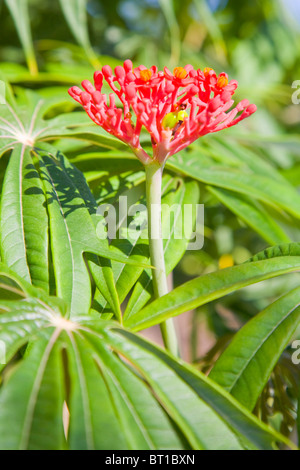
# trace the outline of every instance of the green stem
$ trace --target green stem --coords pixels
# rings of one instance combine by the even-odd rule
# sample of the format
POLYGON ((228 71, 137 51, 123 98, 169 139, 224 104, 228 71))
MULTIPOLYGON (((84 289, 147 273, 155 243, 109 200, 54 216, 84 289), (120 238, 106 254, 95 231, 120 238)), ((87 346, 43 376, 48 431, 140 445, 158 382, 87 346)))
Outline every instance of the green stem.
MULTIPOLYGON (((152 270, 152 277, 155 297, 158 298, 168 293, 168 288, 165 267, 164 253, 162 235, 161 210, 161 202, 162 180, 163 166, 155 161, 145 166, 146 176, 146 191, 148 218, 148 233, 150 252, 151 264, 155 269, 152 270)), ((165 346, 173 355, 178 355, 178 344, 174 324, 172 319, 168 319, 160 325, 165 346)))

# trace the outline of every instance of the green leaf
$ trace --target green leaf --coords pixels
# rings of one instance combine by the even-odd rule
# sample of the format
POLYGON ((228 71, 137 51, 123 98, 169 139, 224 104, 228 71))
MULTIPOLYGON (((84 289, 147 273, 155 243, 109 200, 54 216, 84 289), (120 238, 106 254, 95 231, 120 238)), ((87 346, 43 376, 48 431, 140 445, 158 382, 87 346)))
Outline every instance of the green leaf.
POLYGON ((226 442, 230 435, 226 429, 221 426, 225 433, 219 437, 217 442, 210 441, 210 436, 216 435, 215 430, 219 425, 215 424, 212 431, 208 430, 218 415, 236 433, 239 443, 233 439, 229 446, 249 448, 271 448, 276 440, 280 441, 281 437, 274 432, 271 428, 260 422, 219 386, 204 375, 185 363, 177 360, 164 351, 130 332, 115 328, 106 329, 105 336, 109 337, 110 344, 130 361, 133 365, 138 367, 144 377, 148 380, 156 394, 167 406, 171 415, 175 421, 184 419, 188 414, 194 412, 194 416, 189 417, 188 422, 192 424, 197 421, 197 413, 204 403, 201 425, 193 429, 196 435, 192 436, 190 430, 186 436, 190 440, 197 436, 207 442, 205 448, 219 449, 228 448, 226 442), (195 396, 195 393, 203 404, 190 407, 195 396), (189 391, 182 392, 181 387, 189 386, 189 391), (124 342, 117 336, 125 337, 128 341, 124 342), (178 395, 184 396, 183 400, 177 400, 178 395), (204 435, 207 428, 208 436, 204 435), (214 413, 210 414, 212 409, 214 413))
POLYGON ((105 378, 115 402, 115 408, 118 410, 119 418, 123 434, 126 435, 132 449, 145 448, 161 448, 166 449, 179 448, 183 448, 180 433, 177 437, 169 419, 149 389, 143 386, 143 382, 127 368, 124 367, 114 355, 110 354, 108 349, 98 343, 101 350, 101 365, 105 378))
MULTIPOLYGON (((24 317, 18 315, 18 303, 24 305, 24 301, 4 303, 11 305, 12 309, 1 315, 0 342, 14 331, 28 329, 28 335, 19 335, 16 340, 19 349, 29 343, 25 355, 10 372, 11 363, 7 366, 0 392, 0 449, 113 449, 190 449, 217 449, 272 448, 277 441, 290 445, 286 439, 258 421, 217 385, 182 362, 178 362, 166 353, 137 336, 117 327, 115 323, 96 320, 86 315, 69 319, 53 309, 54 299, 43 294, 43 303, 37 318, 24 311, 24 317), (63 436, 63 426, 65 431, 66 441, 63 436)), ((32 296, 27 302, 38 300, 34 295, 42 291, 32 288, 32 296)))
POLYGON ((91 450, 118 449, 127 449, 126 437, 121 433, 109 391, 96 362, 95 351, 85 339, 73 333, 69 338, 69 343, 67 347, 68 369, 72 387, 70 391, 70 396, 68 400, 68 404, 71 411, 70 427, 69 432, 69 443, 71 449, 91 450))
POLYGON ((291 338, 299 323, 300 317, 299 297, 300 293, 300 288, 296 288, 276 301, 251 320, 237 332, 232 341, 216 362, 209 376, 233 395, 236 399, 250 410, 253 409, 273 369, 291 338))
POLYGON ((152 326, 172 317, 193 309, 199 306, 233 292, 241 288, 267 279, 298 270, 300 265, 300 256, 283 256, 277 258, 261 261, 253 262, 220 270, 216 272, 204 275, 185 283, 179 287, 175 288, 172 292, 154 301, 140 311, 133 315, 124 322, 125 326, 136 331, 152 326))
MULTIPOLYGON (((164 239, 164 248, 166 271, 168 275, 176 266, 186 251, 193 230, 196 222, 196 205, 199 200, 199 189, 196 182, 190 181, 185 182, 181 179, 173 178, 174 182, 169 187, 166 196, 162 198, 162 230, 166 235, 164 239), (173 219, 169 219, 169 211, 174 207, 174 215, 173 219), (192 213, 187 215, 188 206, 193 208, 192 213), (185 232, 181 233, 184 227, 185 232)), ((153 294, 152 278, 152 274, 151 270, 145 270, 139 279, 128 302, 124 315, 124 321, 132 315, 140 310, 151 298, 153 294)))
MULTIPOLYGON (((81 173, 73 166, 68 165, 66 160, 60 152, 47 144, 39 142, 34 149, 35 155, 41 162, 43 185, 33 167, 30 174, 20 174, 24 156, 30 155, 30 149, 38 139, 54 139, 69 126, 83 128, 81 120, 68 115, 58 122, 44 119, 49 112, 66 101, 64 94, 53 95, 47 89, 38 94, 29 90, 19 92, 16 110, 9 105, 1 106, 3 113, 0 119, 0 138, 3 144, 2 151, 15 147, 7 173, 8 191, 4 190, 3 221, 7 223, 8 217, 15 224, 19 223, 19 230, 11 231, 11 227, 7 224, 2 231, 4 238, 7 232, 8 243, 3 237, 2 249, 5 254, 4 261, 11 266, 18 262, 17 270, 28 280, 32 278, 32 282, 48 289, 42 276, 48 280, 48 259, 38 253, 38 249, 44 250, 48 249, 48 230, 50 221, 50 234, 52 253, 55 259, 54 268, 59 295, 69 301, 72 309, 77 305, 77 313, 86 311, 91 299, 91 285, 83 256, 84 251, 102 256, 96 263, 95 268, 99 267, 97 277, 97 285, 111 305, 113 312, 120 318, 119 302, 109 263, 102 259, 105 258, 137 266, 135 261, 125 257, 120 253, 113 253, 109 248, 106 240, 97 239, 95 225, 100 221, 95 216, 97 205, 81 173), (23 216, 28 214, 32 218, 36 217, 37 223, 27 222, 29 236, 22 227, 23 216), (64 170, 59 167, 58 160, 48 155, 48 168, 44 161, 48 152, 60 155, 64 170), (21 192, 23 185, 26 189, 27 211, 23 210, 21 192), (74 212, 76 208, 76 215, 81 214, 83 224, 78 234, 76 218, 74 212), (14 155, 22 142, 22 150, 19 160, 14 155), (18 244, 18 250, 10 250, 17 237, 18 244), (70 235, 73 230, 76 241, 75 250, 70 235), (43 194, 46 184, 47 210, 43 194), (27 253, 21 243, 30 245, 27 253), (10 209, 13 200, 15 208, 14 214, 10 209), (29 205, 29 195, 36 202, 29 205), (47 152, 41 159, 40 150, 47 152), (62 231, 65 235, 56 243, 62 231), (12 174, 18 170, 18 179, 12 174), (70 211, 67 203, 73 204, 70 211), (68 225, 72 218, 71 231, 68 225), (44 272, 40 267, 44 261, 44 272), (33 179, 37 188, 33 188, 33 179), (66 214, 70 215, 66 223, 66 214), (69 252, 64 248, 69 245, 69 252), (41 211, 37 210, 40 203, 41 211), (80 293, 80 286, 84 289, 80 293), (38 237, 36 242, 33 236, 38 237), (11 186, 15 186, 12 192, 11 186), (62 195, 58 194, 61 189, 62 195), (88 228, 86 233, 84 227, 88 228)), ((106 137, 102 137, 103 130, 96 126, 89 126, 93 135, 99 131, 97 142, 105 144, 106 137)), ((117 140, 108 137, 112 142, 117 140)))
POLYGON ((229 168, 219 165, 214 166, 201 163, 202 156, 185 152, 177 155, 168 160, 167 167, 172 170, 178 171, 183 174, 198 180, 204 183, 241 193, 251 198, 257 199, 271 205, 278 210, 278 206, 298 218, 300 218, 300 196, 292 185, 284 181, 278 181, 260 174, 252 173, 247 168, 247 171, 234 168, 229 168))
POLYGON ((0 396, 0 449, 5 450, 19 450, 32 449, 57 450, 62 449, 64 440, 62 420, 63 396, 62 366, 57 349, 53 349, 59 331, 48 330, 46 337, 36 342, 32 348, 30 354, 23 363, 19 365, 2 389, 0 396))
POLYGON ((119 322, 122 322, 120 304, 119 296, 116 287, 112 268, 110 260, 103 258, 98 257, 88 254, 87 257, 89 268, 97 288, 98 288, 99 292, 105 299, 108 303, 110 308, 113 312, 119 322))
POLYGON ((9 268, 2 262, 0 262, 0 284, 2 289, 7 289, 7 290, 11 289, 11 292, 17 294, 18 298, 23 297, 32 296, 30 295, 36 296, 43 299, 43 295, 47 295, 40 289, 35 288, 28 282, 24 278, 17 274, 9 268))
POLYGON ((300 254, 300 243, 284 243, 286 244, 282 244, 275 246, 266 248, 266 249, 258 253, 246 261, 248 262, 269 259, 278 257, 287 256, 299 256, 300 254))
MULTIPOLYGON (((88 142, 88 143, 112 149, 121 149, 128 153, 128 147, 122 142, 109 134, 100 127, 92 123, 90 119, 85 112, 79 112, 73 113, 65 113, 54 118, 50 119, 46 122, 44 120, 44 125, 40 124, 40 128, 36 134, 39 141, 44 141, 53 140, 59 138, 68 138, 77 139, 88 142)), ((72 98, 68 98, 69 102, 72 98)))
POLYGON ((69 165, 62 155, 54 149, 55 154, 49 153, 49 149, 45 151, 40 150, 38 155, 41 171, 41 176, 47 197, 47 205, 50 223, 50 238, 54 272, 55 276, 57 295, 68 302, 72 313, 83 313, 88 311, 91 301, 91 286, 89 276, 82 253, 88 250, 87 246, 95 231, 94 226, 87 207, 78 190, 72 180, 72 174, 66 170, 69 165))
MULTIPOLYGON (((35 334, 41 327, 46 325, 47 321, 47 315, 49 312, 44 306, 42 302, 35 299, 25 299, 21 301, 6 301, 0 300, 0 309, 1 313, 0 318, 0 328, 2 330, 1 338, 5 345, 5 359, 7 363, 17 352, 19 348, 35 334), (13 311, 13 315, 9 313, 13 311)), ((5 364, 1 364, 0 369, 4 368, 5 364)))
POLYGON ((106 151, 94 153, 81 154, 75 157, 72 161, 76 166, 79 169, 84 173, 86 180, 90 183, 98 202, 102 203, 106 202, 115 204, 122 193, 137 186, 145 180, 145 173, 140 163, 132 153, 132 159, 130 154, 118 151, 106 151))
MULTIPOLYGON (((87 254, 86 256, 90 270, 96 285, 99 290, 109 303, 110 307, 115 314, 117 319, 121 322, 121 315, 119 298, 114 281, 112 268, 110 260, 90 254, 87 254)), ((97 210, 97 204, 88 186, 82 173, 74 166, 70 164, 65 159, 64 166, 66 171, 79 192, 94 222, 94 223, 96 229, 99 217, 96 216, 97 210)), ((102 247, 107 251, 109 250, 108 240, 106 239, 101 240, 102 247)))
POLYGON ((268 213, 263 207, 262 205, 246 196, 238 193, 229 191, 222 189, 217 189, 212 187, 208 187, 208 190, 218 198, 221 202, 265 239, 268 243, 273 244, 290 241, 288 237, 281 228, 268 213))
MULTIPOLYGON (((165 366, 164 362, 158 357, 147 354, 144 349, 136 348, 132 342, 127 342, 130 344, 119 346, 123 354, 132 361, 133 360, 135 365, 140 367, 144 378, 148 381, 154 392, 163 403, 171 417, 183 431, 190 444, 193 449, 211 449, 215 448, 222 449, 242 449, 236 436, 232 433, 224 422, 222 422, 216 413, 197 397, 193 390, 189 390, 185 383, 179 379, 171 368, 165 366)), ((111 338, 112 344, 118 344, 115 338, 111 338)))
POLYGON ((270 160, 263 159, 256 150, 251 150, 242 145, 237 144, 230 136, 226 135, 226 137, 219 137, 217 133, 213 138, 209 138, 206 143, 208 146, 208 154, 215 160, 220 162, 223 166, 227 166, 229 162, 233 166, 240 168, 243 171, 249 172, 249 168, 254 173, 263 176, 267 175, 273 179, 280 182, 286 182, 285 178, 280 173, 270 160))
MULTIPOLYGON (((51 315, 65 314, 67 310, 66 305, 59 298, 50 297, 42 290, 34 287, 0 262, 0 331, 1 339, 5 345, 5 356, 6 362, 10 361, 21 346, 32 338, 41 328, 45 327, 51 315)), ((0 369, 4 368, 6 364, 1 364, 0 369)))
MULTIPOLYGON (((145 181, 145 171, 136 173, 128 172, 115 175, 104 181, 100 188, 99 206, 106 208, 107 204, 115 206, 108 209, 115 211, 109 218, 118 228, 115 233, 115 237, 111 240, 110 247, 115 254, 121 254, 129 259, 140 263, 140 267, 112 262, 112 267, 119 298, 122 304, 126 296, 142 272, 145 265, 150 265, 147 232, 147 228, 142 229, 142 225, 146 222, 145 211, 145 207, 144 187, 138 184, 145 181), (142 215, 138 212, 142 210, 142 215), (136 229, 132 226, 135 224, 136 229)), ((106 307, 106 302, 98 295, 94 298, 99 306, 98 310, 103 311, 106 307)), ((166 175, 163 183, 167 188, 170 177, 166 175)))
POLYGON ((11 155, 3 185, 0 219, 1 249, 1 257, 4 262, 26 280, 48 291, 49 287, 48 246, 48 217, 45 205, 45 196, 42 184, 33 162, 29 148, 21 144, 17 144, 11 155))
POLYGON ((5 0, 6 4, 9 9, 14 21, 16 29, 23 47, 30 72, 33 75, 37 75, 38 71, 34 50, 31 34, 29 17, 28 10, 28 0, 5 0))
POLYGON ((4 105, 0 105, 1 110, 0 123, 0 132, 1 146, 0 151, 3 152, 8 148, 13 148, 16 143, 26 143, 29 147, 33 147, 34 143, 44 141, 52 141, 61 138, 70 138, 111 149, 119 149, 128 153, 128 147, 124 143, 107 133, 100 127, 91 122, 85 112, 67 113, 62 114, 53 118, 47 118, 57 106, 63 106, 73 107, 73 103, 68 95, 67 90, 58 90, 54 93, 49 89, 40 90, 39 93, 24 89, 19 89, 17 103, 12 107, 8 102, 4 105))
POLYGON ((58 296, 70 303, 71 313, 83 313, 89 310, 91 299, 91 287, 90 280, 83 256, 84 252, 93 253, 106 258, 122 262, 136 263, 112 252, 108 247, 106 239, 102 240, 96 237, 95 223, 91 214, 93 202, 82 198, 80 191, 76 185, 76 181, 78 177, 78 170, 71 165, 59 151, 46 144, 40 144, 40 148, 37 152, 41 169, 41 177, 44 184, 47 197, 47 205, 50 222, 50 238, 57 292, 58 296))
POLYGON ((169 446, 180 447, 180 442, 165 414, 159 405, 140 379, 133 374, 111 351, 99 341, 93 332, 85 331, 83 339, 77 334, 70 338, 72 347, 73 358, 69 352, 69 369, 73 385, 73 390, 70 397, 70 407, 73 411, 70 422, 70 449, 148 449, 161 448, 162 443, 169 439, 169 446), (147 412, 145 408, 147 401, 150 406, 147 412), (158 437, 166 437, 161 442, 158 437), (159 422, 161 427, 157 428, 159 422), (138 390, 141 395, 137 394, 138 390))

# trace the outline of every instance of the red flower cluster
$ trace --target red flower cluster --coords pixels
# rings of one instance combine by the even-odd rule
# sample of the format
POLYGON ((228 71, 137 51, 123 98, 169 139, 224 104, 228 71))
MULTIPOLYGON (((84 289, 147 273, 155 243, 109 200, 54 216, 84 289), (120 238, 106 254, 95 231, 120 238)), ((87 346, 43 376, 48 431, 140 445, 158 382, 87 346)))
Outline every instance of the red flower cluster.
POLYGON ((134 69, 130 60, 126 60, 123 67, 118 65, 113 73, 109 65, 102 67, 102 72, 98 71, 94 73, 94 86, 87 80, 82 81, 83 92, 77 85, 69 89, 69 93, 76 101, 82 105, 92 120, 108 132, 129 145, 141 161, 146 164, 153 159, 142 149, 140 142, 140 134, 143 125, 150 134, 153 148, 153 158, 162 163, 170 156, 185 148, 201 136, 233 126, 256 111, 256 106, 247 100, 243 100, 230 110, 234 102, 232 98, 238 84, 236 80, 228 81, 227 73, 221 73, 218 77, 213 69, 195 70, 190 64, 184 67, 176 67, 172 74, 166 67, 163 71, 158 71, 156 65, 148 69, 142 65, 134 69), (104 77, 113 92, 108 97, 101 93, 104 77), (117 96, 119 103, 114 100, 117 96))

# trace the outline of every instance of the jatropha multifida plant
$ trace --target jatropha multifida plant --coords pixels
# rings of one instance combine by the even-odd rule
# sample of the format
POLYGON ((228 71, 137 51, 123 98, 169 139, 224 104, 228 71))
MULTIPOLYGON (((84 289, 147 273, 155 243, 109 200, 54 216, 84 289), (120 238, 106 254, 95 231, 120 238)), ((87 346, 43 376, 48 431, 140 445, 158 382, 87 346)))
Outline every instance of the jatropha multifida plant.
MULTIPOLYGON (((238 84, 223 73, 217 76, 212 69, 196 70, 189 66, 158 72, 156 67, 133 69, 131 62, 127 61, 113 73, 108 65, 95 74, 95 85, 85 80, 82 89, 73 86, 69 92, 92 119, 93 124, 81 109, 71 112, 66 89, 59 97, 51 90, 19 90, 7 105, 0 105, 0 134, 4 159, 0 214, 0 344, 3 354, 0 394, 0 449, 272 449, 284 445, 294 447, 285 436, 268 426, 252 413, 274 367, 293 334, 299 321, 299 287, 278 299, 244 325, 213 365, 208 378, 196 364, 190 365, 176 357, 178 350, 173 318, 221 298, 251 284, 297 270, 300 266, 299 243, 273 246, 244 263, 204 273, 168 291, 166 276, 184 256, 190 236, 189 230, 182 236, 182 207, 199 203, 199 182, 204 203, 209 192, 231 201, 243 221, 260 221, 257 231, 279 243, 289 240, 263 207, 263 200, 295 217, 300 216, 299 195, 281 175, 265 175, 267 163, 241 156, 206 155, 194 141, 199 137, 234 125, 257 110, 246 99, 233 107, 233 96, 238 84), (124 194, 129 194, 136 207, 143 206, 145 178, 148 215, 148 237, 144 221, 134 241, 130 231, 117 224, 118 236, 99 236, 99 226, 106 228, 106 220, 98 210, 118 203, 124 194), (136 333, 160 324, 166 348, 162 349, 136 333), (169 239, 163 236, 169 221, 166 205, 178 210, 170 224, 169 239), (113 91, 108 97, 101 92, 104 78, 113 91)), ((193 227, 196 216, 187 218, 193 227)))
MULTIPOLYGON (((28 0, 5 0, 0 8, 6 32, 1 41, 0 104, 0 450, 152 450, 174 450, 179 457, 186 450, 266 450, 296 448, 297 407, 299 425, 299 287, 300 249, 298 229, 300 216, 299 169, 294 121, 278 118, 286 105, 280 91, 288 76, 292 84, 299 56, 295 47, 288 61, 285 53, 296 37, 290 27, 289 34, 278 34, 285 26, 281 9, 270 10, 254 39, 246 34, 239 42, 235 33, 243 27, 229 8, 233 45, 227 27, 225 41, 216 34, 200 22, 209 15, 216 23, 223 10, 203 12, 199 2, 157 2, 162 6, 139 11, 139 30, 128 28, 126 14, 115 15, 124 2, 112 2, 99 14, 84 1, 58 0, 70 30, 57 41, 35 41, 49 21, 49 13, 59 21, 54 3, 32 22, 27 10, 28 0), (147 53, 170 68, 135 66, 128 59, 121 65, 114 56, 102 56, 100 51, 125 51, 129 44, 138 66, 147 53), (87 24, 102 37, 98 56, 90 46, 87 24), (253 67, 245 74, 235 59, 242 53, 253 67), (99 23, 117 27, 120 34, 109 37, 99 23), (240 82, 230 79, 219 67, 226 62, 240 82), (262 114, 245 121, 257 108, 243 99, 244 95, 258 104, 262 114), (154 16, 158 21, 154 39, 147 29, 154 16), (277 54, 273 32, 280 38, 283 54, 277 54), (165 348, 158 345, 161 339, 151 328, 161 327, 165 348), (71 31, 80 47, 67 43, 71 31), (151 42, 141 49, 137 42, 146 37, 151 42), (25 62, 17 47, 18 37, 23 46, 25 62), (205 56, 218 73, 202 62, 205 56), (202 63, 175 67, 198 59, 202 63), (252 41, 269 47, 255 48, 252 41), (268 83, 268 93, 262 92, 264 83, 268 83)), ((104 460, 106 464, 130 462, 115 455, 104 460)), ((246 17, 248 26, 259 17, 246 17)))
MULTIPOLYGON (((157 209, 161 203, 162 172, 167 159, 188 146, 201 136, 228 128, 235 125, 255 112, 257 107, 245 98, 232 109, 234 102, 232 97, 239 83, 235 80, 229 81, 226 72, 217 76, 214 70, 208 67, 196 70, 190 64, 183 67, 175 67, 172 73, 167 67, 160 72, 155 65, 148 69, 142 65, 134 69, 131 60, 126 60, 122 66, 117 66, 113 72, 108 64, 94 74, 94 86, 87 79, 82 82, 83 90, 76 86, 69 88, 69 95, 82 105, 89 116, 96 124, 128 145, 145 167, 146 175, 146 194, 148 214, 148 227, 151 263, 153 267, 153 280, 155 297, 159 297, 168 293, 162 241, 161 235, 161 211, 157 209), (140 142, 140 136, 143 126, 151 136, 153 154, 149 155, 143 148, 140 142), (102 92, 104 78, 113 92, 108 96, 102 92)), ((173 353, 177 353, 177 342, 172 320, 168 320, 161 325, 165 346, 173 353)))

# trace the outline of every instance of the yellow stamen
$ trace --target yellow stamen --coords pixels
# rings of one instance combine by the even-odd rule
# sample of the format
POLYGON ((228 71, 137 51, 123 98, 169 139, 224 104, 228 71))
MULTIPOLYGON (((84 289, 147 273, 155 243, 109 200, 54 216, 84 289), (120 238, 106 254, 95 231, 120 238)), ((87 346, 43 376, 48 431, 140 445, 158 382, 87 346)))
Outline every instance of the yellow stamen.
POLYGON ((223 88, 228 85, 228 81, 227 76, 226 78, 223 74, 221 77, 220 75, 217 81, 217 85, 219 88, 223 88))
POLYGON ((204 76, 206 77, 208 76, 210 71, 213 70, 213 69, 209 67, 205 67, 203 70, 204 76))
POLYGON ((152 71, 148 69, 143 69, 145 70, 140 70, 140 79, 145 82, 149 81, 151 79, 152 75, 152 71))
POLYGON ((174 76, 179 79, 183 79, 186 78, 187 74, 187 71, 182 67, 175 67, 173 71, 174 76))

